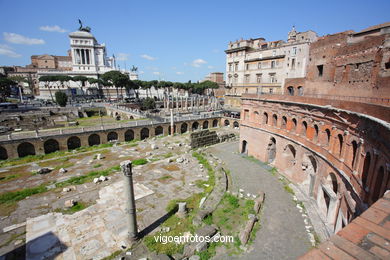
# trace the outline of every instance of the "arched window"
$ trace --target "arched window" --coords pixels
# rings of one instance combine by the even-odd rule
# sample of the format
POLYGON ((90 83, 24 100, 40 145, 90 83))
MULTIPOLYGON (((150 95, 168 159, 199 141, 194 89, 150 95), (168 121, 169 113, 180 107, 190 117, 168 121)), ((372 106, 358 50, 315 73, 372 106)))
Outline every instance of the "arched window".
POLYGON ((381 191, 382 184, 384 180, 384 168, 385 167, 381 166, 378 171, 377 174, 375 184, 372 192, 373 194, 372 199, 372 203, 376 202, 383 194, 381 191))
POLYGON ((277 120, 278 118, 276 114, 274 114, 273 117, 272 125, 275 126, 277 126, 277 120))
POLYGON ((368 183, 368 179, 370 167, 371 161, 371 156, 369 152, 367 152, 365 156, 364 165, 363 164, 362 181, 363 186, 366 190, 368 183))
POLYGON ((263 124, 268 124, 268 115, 265 111, 263 114, 263 124))
POLYGON ((292 86, 290 86, 286 89, 288 90, 288 94, 291 96, 294 96, 294 87, 292 86))
POLYGON ((303 96, 303 87, 302 86, 298 86, 297 91, 298 89, 298 96, 303 96))
POLYGON ((329 129, 327 129, 325 130, 326 134, 326 145, 329 145, 330 143, 331 133, 329 129))
POLYGON ((296 131, 297 125, 297 121, 294 117, 292 120, 292 124, 291 131, 294 132, 296 131))
POLYGON ((141 140, 143 140, 149 137, 149 129, 147 128, 142 128, 140 133, 141 135, 141 140))
POLYGON ((337 154, 341 156, 343 145, 343 138, 341 134, 338 134, 338 146, 336 152, 339 153, 337 154))
POLYGON ((313 138, 314 143, 315 142, 317 142, 319 133, 319 129, 318 125, 314 125, 314 130, 315 130, 313 138))
POLYGON ((358 145, 356 141, 352 141, 352 156, 351 167, 353 170, 355 162, 356 161, 357 151, 358 145))
POLYGON ((282 118, 282 123, 281 127, 282 129, 286 129, 287 123, 287 119, 284 115, 282 118))
POLYGON ((306 121, 303 121, 302 124, 301 134, 305 136, 307 135, 307 128, 308 126, 306 121))

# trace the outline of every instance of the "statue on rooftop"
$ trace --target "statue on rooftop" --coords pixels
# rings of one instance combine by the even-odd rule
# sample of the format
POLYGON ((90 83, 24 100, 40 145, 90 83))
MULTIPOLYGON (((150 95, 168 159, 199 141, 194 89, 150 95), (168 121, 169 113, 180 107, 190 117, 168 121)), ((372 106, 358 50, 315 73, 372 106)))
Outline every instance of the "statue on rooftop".
POLYGON ((79 29, 78 30, 80 31, 91 32, 91 28, 87 26, 88 27, 83 27, 83 26, 82 22, 79 18, 78 21, 80 25, 79 29))

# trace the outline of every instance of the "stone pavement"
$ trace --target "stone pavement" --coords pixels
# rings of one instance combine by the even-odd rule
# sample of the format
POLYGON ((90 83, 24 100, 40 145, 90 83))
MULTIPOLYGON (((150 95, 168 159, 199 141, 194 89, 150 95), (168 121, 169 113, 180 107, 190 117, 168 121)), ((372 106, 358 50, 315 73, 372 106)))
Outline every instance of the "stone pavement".
MULTIPOLYGON (((99 198, 96 204, 71 215, 64 215, 61 213, 50 213, 34 218, 27 219, 26 228, 26 259, 40 259, 45 258, 54 259, 100 259, 109 256, 114 252, 121 249, 120 246, 129 246, 126 242, 127 230, 124 209, 125 211, 124 186, 123 188, 124 181, 119 181, 103 188, 99 192, 99 198)), ((134 186, 135 198, 137 200, 154 193, 152 190, 141 184, 136 183, 134 186)))
POLYGON ((235 257, 227 256, 217 257, 217 259, 275 259, 279 260, 284 259, 295 259, 309 250, 311 246, 308 235, 305 229, 305 225, 302 217, 293 200, 292 195, 286 192, 281 182, 261 165, 244 158, 238 154, 238 142, 220 144, 209 148, 209 151, 222 160, 231 172, 233 187, 232 191, 237 192, 239 188, 244 190, 244 194, 249 193, 256 194, 260 191, 265 192, 265 203, 263 207, 260 222, 261 226, 257 234, 255 239, 248 252, 235 257))
POLYGON ((305 260, 314 259, 360 259, 364 260, 379 259, 390 259, 390 192, 387 192, 383 198, 374 203, 371 207, 336 234, 331 236, 329 240, 322 243, 315 249, 313 249, 299 259, 305 260))

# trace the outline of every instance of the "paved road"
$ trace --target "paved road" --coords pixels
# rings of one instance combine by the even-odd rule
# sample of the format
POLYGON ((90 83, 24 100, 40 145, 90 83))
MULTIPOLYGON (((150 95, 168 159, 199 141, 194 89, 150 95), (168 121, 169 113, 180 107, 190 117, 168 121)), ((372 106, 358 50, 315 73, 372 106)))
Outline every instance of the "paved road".
POLYGON ((231 259, 295 259, 309 250, 311 245, 308 238, 302 216, 292 199, 292 195, 285 191, 281 182, 261 165, 248 160, 237 154, 238 148, 238 142, 232 143, 225 143, 209 148, 211 152, 224 161, 227 168, 231 171, 234 192, 240 188, 244 190, 244 194, 248 192, 254 195, 260 191, 265 192, 265 202, 261 217, 261 227, 257 234, 249 252, 234 258, 230 257, 225 257, 231 259))

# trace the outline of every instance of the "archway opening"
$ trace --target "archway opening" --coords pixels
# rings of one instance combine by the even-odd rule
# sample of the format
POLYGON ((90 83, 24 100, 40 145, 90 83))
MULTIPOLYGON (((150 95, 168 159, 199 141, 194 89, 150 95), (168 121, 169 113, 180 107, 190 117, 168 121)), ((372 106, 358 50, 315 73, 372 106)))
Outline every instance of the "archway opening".
MULTIPOLYGON (((174 125, 173 129, 173 133, 176 133, 176 125, 174 125)), ((168 129, 169 134, 171 134, 171 126, 169 126, 168 129)))
POLYGON ((149 129, 147 128, 142 128, 141 131, 141 140, 143 140, 149 137, 149 129))
POLYGON ((303 96, 303 90, 304 90, 302 86, 298 86, 297 91, 298 89, 298 96, 303 96))
POLYGON ((208 125, 209 125, 208 121, 204 121, 203 123, 203 127, 201 128, 205 129, 208 129, 208 125))
POLYGON ((303 121, 302 124, 301 134, 304 136, 307 136, 307 130, 308 126, 306 121, 303 121))
POLYGON ((188 124, 187 123, 183 123, 181 126, 181 133, 186 133, 188 130, 188 124))
POLYGON ((242 145, 241 152, 242 154, 246 154, 247 156, 248 152, 248 144, 246 140, 243 140, 242 145))
POLYGON ((7 151, 4 147, 0 146, 0 160, 4 160, 8 159, 8 156, 7 151))
POLYGON ((294 94, 294 87, 292 86, 290 86, 286 89, 288 90, 288 94, 291 96, 295 95, 294 94))
POLYGON ((352 156, 351 167, 353 170, 355 163, 357 154, 357 150, 358 146, 357 142, 355 141, 356 140, 352 141, 352 156))
POLYGON ((108 142, 113 141, 117 141, 118 139, 118 134, 115 132, 109 132, 107 135, 107 140, 108 142))
POLYGON ((263 114, 263 124, 268 124, 268 115, 265 111, 263 114))
POLYGON ((49 139, 44 142, 44 150, 45 154, 51 153, 57 151, 59 151, 59 144, 57 140, 53 139, 49 139))
POLYGON ((77 136, 73 136, 71 137, 67 140, 67 144, 68 150, 71 150, 76 149, 80 147, 81 147, 81 142, 80 138, 76 137, 77 136))
POLYGON ((274 114, 273 117, 272 121, 273 120, 272 124, 273 126, 277 126, 277 122, 278 118, 276 114, 274 114))
POLYGON ((362 177, 362 183, 364 188, 367 189, 368 182, 369 170, 370 170, 371 156, 369 152, 367 152, 365 156, 363 168, 362 177))
POLYGON ((125 141, 130 141, 134 140, 134 131, 131 129, 130 129, 126 131, 125 134, 125 141))
POLYGON ((199 123, 195 121, 192 125, 192 131, 194 131, 198 129, 199 127, 199 123))
POLYGON ((216 119, 214 119, 212 123, 212 126, 213 128, 218 127, 218 120, 216 119))
POLYGON ((91 134, 88 138, 88 144, 89 146, 98 145, 100 144, 100 136, 97 134, 91 134))
POLYGON ((287 125, 287 120, 286 116, 283 116, 282 118, 282 122, 281 127, 282 129, 286 129, 287 125))
POLYGON ((239 123, 236 121, 233 122, 233 127, 238 129, 239 127, 239 123))
POLYGON ((382 184, 384 180, 384 168, 382 165, 378 170, 375 182, 372 193, 372 203, 376 202, 383 194, 381 191, 382 184))
POLYGON ((292 124, 291 131, 294 132, 296 131, 297 125, 297 121, 294 117, 292 120, 292 124))
POLYGON ((272 163, 275 159, 276 155, 276 139, 272 137, 271 137, 267 147, 268 163, 272 163))
POLYGON ((163 135, 163 127, 161 126, 157 126, 155 129, 155 136, 163 135))
POLYGON ((30 155, 34 155, 36 154, 34 145, 28 142, 24 142, 20 144, 19 144, 17 148, 18 156, 21 157, 27 156, 30 155))
POLYGON ((229 126, 230 125, 230 121, 229 120, 225 120, 224 122, 224 126, 229 126))

